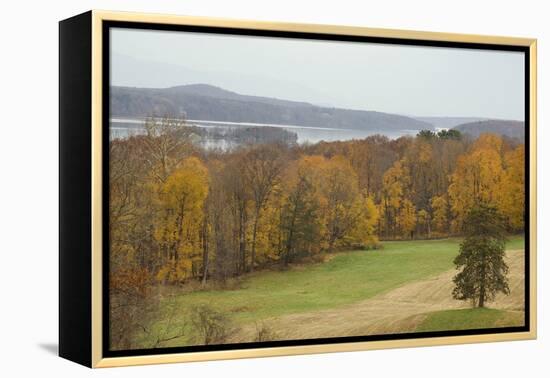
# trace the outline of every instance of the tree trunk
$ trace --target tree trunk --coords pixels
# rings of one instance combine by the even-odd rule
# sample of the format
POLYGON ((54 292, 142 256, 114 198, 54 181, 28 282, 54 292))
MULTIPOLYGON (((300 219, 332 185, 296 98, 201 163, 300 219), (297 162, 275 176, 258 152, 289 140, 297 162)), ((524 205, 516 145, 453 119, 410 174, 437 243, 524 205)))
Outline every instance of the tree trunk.
POLYGON ((483 288, 484 287, 480 288, 480 295, 478 305, 479 308, 483 308, 484 306, 485 289, 483 288))
POLYGON ((205 218, 203 222, 203 233, 202 231, 203 237, 203 266, 202 279, 202 283, 203 287, 206 284, 208 272, 209 255, 208 236, 208 223, 205 218))
POLYGON ((258 225, 260 210, 261 209, 257 208, 256 207, 255 216, 253 227, 253 235, 251 251, 251 263, 250 270, 254 272, 256 249, 257 228, 258 225))
POLYGON ((479 299, 478 306, 479 308, 483 308, 485 299, 486 291, 485 287, 486 271, 485 267, 486 267, 485 255, 483 252, 482 256, 481 269, 481 278, 479 294, 479 299))
POLYGON ((246 265, 246 240, 245 235, 246 237, 245 218, 245 211, 244 206, 240 210, 239 219, 240 217, 239 226, 239 249, 241 260, 241 273, 245 273, 247 268, 246 265))
POLYGON ((293 243, 294 231, 295 223, 297 215, 297 204, 294 208, 292 219, 289 230, 288 238, 286 244, 286 251, 284 261, 284 265, 286 266, 289 264, 290 260, 290 256, 292 249, 293 243))
POLYGON ((329 239, 329 243, 328 250, 329 252, 333 252, 335 242, 335 238, 332 234, 329 239))

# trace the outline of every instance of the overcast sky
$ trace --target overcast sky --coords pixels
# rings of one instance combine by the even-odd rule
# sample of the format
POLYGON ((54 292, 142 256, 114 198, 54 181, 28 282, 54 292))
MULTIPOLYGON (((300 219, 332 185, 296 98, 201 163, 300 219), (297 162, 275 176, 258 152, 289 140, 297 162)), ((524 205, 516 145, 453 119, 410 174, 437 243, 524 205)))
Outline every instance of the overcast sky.
POLYGON ((465 116, 524 120, 524 62, 523 53, 341 42, 174 32, 113 28, 111 32, 111 85, 160 88, 188 84, 205 83, 243 94, 254 95, 309 102, 320 105, 422 116, 465 116))

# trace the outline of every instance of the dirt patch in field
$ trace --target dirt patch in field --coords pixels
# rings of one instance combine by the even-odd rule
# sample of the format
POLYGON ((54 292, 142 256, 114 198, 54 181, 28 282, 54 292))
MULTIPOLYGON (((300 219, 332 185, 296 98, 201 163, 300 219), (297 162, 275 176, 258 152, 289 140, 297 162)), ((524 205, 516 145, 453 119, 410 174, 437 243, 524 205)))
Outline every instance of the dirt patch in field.
MULTIPOLYGON (((262 322, 268 325, 281 340, 318 338, 412 332, 425 318, 427 313, 437 311, 472 307, 467 302, 454 300, 452 296, 453 285, 452 280, 457 271, 451 270, 431 278, 407 284, 369 299, 333 309, 289 315, 270 319, 266 319, 262 322)), ((486 307, 514 311, 524 311, 524 250, 506 251, 506 261, 510 269, 509 276, 510 295, 498 295, 494 301, 488 303, 486 307)), ((231 342, 253 341, 256 337, 256 326, 247 324, 232 338, 231 342)))

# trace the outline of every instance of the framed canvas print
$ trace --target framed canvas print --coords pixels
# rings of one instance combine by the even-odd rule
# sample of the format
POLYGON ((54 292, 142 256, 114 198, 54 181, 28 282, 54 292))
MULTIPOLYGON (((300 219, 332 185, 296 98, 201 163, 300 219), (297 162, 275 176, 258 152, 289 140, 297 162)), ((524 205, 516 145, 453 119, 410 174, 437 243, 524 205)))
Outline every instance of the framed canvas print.
POLYGON ((376 29, 357 27, 278 23, 92 11, 60 22, 60 356, 87 366, 98 367, 525 339, 536 338, 536 41, 532 39, 376 29))

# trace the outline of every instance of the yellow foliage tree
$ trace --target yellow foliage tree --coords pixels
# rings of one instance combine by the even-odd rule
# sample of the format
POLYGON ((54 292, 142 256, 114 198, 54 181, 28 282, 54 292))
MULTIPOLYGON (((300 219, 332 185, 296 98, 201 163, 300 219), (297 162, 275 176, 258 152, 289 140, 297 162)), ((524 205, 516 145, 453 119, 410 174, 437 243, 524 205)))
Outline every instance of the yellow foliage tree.
POLYGON ((159 271, 158 278, 165 282, 181 282, 193 275, 193 260, 200 256, 194 255, 200 250, 200 243, 199 232, 203 215, 203 205, 208 193, 208 172, 205 166, 195 156, 184 160, 166 180, 162 186, 159 201, 162 210, 157 220, 156 237, 161 247, 164 265, 159 271))
POLYGON ((417 221, 419 228, 419 232, 425 234, 429 239, 431 236, 431 219, 429 214, 427 210, 422 209, 417 212, 417 221))
POLYGON ((280 256, 279 251, 279 237, 281 217, 281 210, 283 199, 280 193, 280 188, 278 185, 274 190, 273 196, 271 195, 267 205, 263 210, 262 215, 259 220, 258 231, 256 240, 257 248, 256 260, 259 265, 263 265, 270 262, 274 262, 278 260, 280 256))
POLYGON ((279 233, 276 239, 278 243, 278 256, 285 265, 291 262, 296 258, 302 257, 307 255, 311 256, 319 252, 323 246, 323 237, 325 233, 323 211, 324 203, 320 191, 320 182, 324 157, 311 157, 301 159, 289 167, 284 175, 283 185, 279 207, 279 233))
POLYGON ((432 222, 433 230, 440 236, 447 235, 449 232, 449 219, 448 202, 445 195, 435 196, 431 199, 432 217, 432 222))
POLYGON ((340 243, 345 241, 346 237, 361 216, 361 211, 360 194, 358 184, 358 177, 348 160, 341 156, 334 156, 323 165, 323 171, 324 175, 321 185, 323 195, 326 199, 325 216, 325 222, 327 230, 327 239, 329 251, 340 243))
POLYGON ((408 191, 410 184, 410 176, 408 170, 401 161, 396 161, 392 167, 386 171, 383 177, 383 186, 381 202, 383 215, 383 234, 387 237, 394 238, 398 236, 404 236, 411 232, 411 219, 415 218, 414 210, 411 218, 411 210, 415 208, 407 197, 408 191))
POLYGON ((524 227, 525 203, 525 150, 524 145, 520 145, 513 150, 506 153, 504 158, 505 170, 502 186, 502 197, 499 203, 499 209, 505 216, 508 220, 508 225, 511 230, 516 231, 521 231, 524 227))
POLYGON ((502 154, 503 143, 501 137, 491 134, 482 134, 474 144, 468 153, 459 157, 455 171, 451 176, 451 183, 448 189, 449 197, 454 218, 452 225, 453 231, 458 232, 461 230, 464 219, 470 210, 477 204, 481 203, 492 204, 498 206, 499 201, 502 197, 502 186, 504 174, 502 154))
POLYGON ((357 212, 356 222, 350 231, 348 237, 351 244, 358 244, 364 247, 375 247, 378 243, 378 238, 376 232, 379 219, 379 211, 372 198, 366 195, 366 191, 356 203, 354 211, 357 212))
POLYGON ((398 214, 397 222, 400 233, 403 238, 413 238, 413 234, 416 224, 416 210, 414 204, 408 199, 403 199, 401 207, 398 214))

